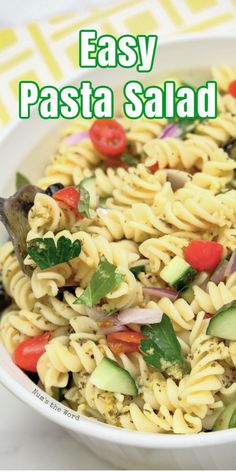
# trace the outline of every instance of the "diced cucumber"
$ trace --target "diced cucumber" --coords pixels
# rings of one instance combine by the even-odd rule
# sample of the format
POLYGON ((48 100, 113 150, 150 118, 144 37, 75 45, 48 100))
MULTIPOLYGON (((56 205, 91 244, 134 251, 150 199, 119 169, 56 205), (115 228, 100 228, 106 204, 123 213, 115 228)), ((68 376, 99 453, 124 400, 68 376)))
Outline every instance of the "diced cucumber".
POLYGON ((211 318, 206 333, 209 335, 214 336, 225 339, 232 340, 236 341, 236 299, 230 303, 225 305, 217 311, 215 315, 211 318))
POLYGON ((183 259, 176 255, 170 262, 160 273, 160 277, 169 285, 179 290, 183 289, 188 284, 190 280, 192 280, 197 273, 194 268, 190 265, 183 259))
POLYGON ((93 372, 90 378, 90 382, 97 387, 103 390, 115 393, 120 393, 122 394, 135 396, 138 394, 138 390, 136 384, 134 380, 127 370, 119 366, 119 364, 112 360, 107 358, 103 358, 93 372))
POLYGON ((194 298, 194 292, 192 288, 191 287, 187 287, 182 290, 184 291, 181 291, 180 296, 182 298, 189 304, 191 304, 194 298))
POLYGON ((90 197, 90 208, 94 209, 97 207, 98 199, 97 193, 96 190, 96 178, 95 176, 91 176, 91 177, 83 179, 80 183, 80 186, 84 187, 89 193, 90 197))
POLYGON ((213 427, 213 431, 217 431, 222 430, 234 428, 236 427, 236 401, 235 401, 224 408, 224 409, 220 415, 217 419, 213 427))

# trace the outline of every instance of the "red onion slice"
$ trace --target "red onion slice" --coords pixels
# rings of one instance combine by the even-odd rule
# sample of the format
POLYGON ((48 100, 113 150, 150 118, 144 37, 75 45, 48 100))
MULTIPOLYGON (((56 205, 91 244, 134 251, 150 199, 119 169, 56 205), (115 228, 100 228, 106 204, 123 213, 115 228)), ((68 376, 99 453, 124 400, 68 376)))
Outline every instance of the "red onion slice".
POLYGON ((162 131, 159 136, 160 139, 163 139, 168 137, 177 138, 181 135, 181 129, 174 123, 170 123, 172 124, 167 125, 162 131))
POLYGON ((132 308, 124 310, 117 316, 118 320, 123 324, 128 324, 132 323, 141 324, 149 324, 160 323, 162 318, 163 313, 161 309, 157 308, 153 309, 146 308, 142 308, 136 307, 138 308, 132 308))
POLYGON ((78 133, 70 135, 69 137, 65 138, 64 143, 65 144, 70 146, 71 145, 75 145, 84 140, 89 138, 89 134, 88 131, 83 131, 78 133))
POLYGON ((211 278, 210 280, 216 284, 218 284, 222 281, 224 280, 226 273, 226 268, 227 268, 229 263, 227 260, 223 260, 216 268, 214 272, 212 273, 211 278))
POLYGON ((229 261, 228 262, 224 275, 227 276, 231 275, 232 273, 236 271, 236 249, 233 250, 235 251, 233 251, 229 261))
POLYGON ((122 325, 113 325, 113 326, 105 328, 101 328, 99 329, 99 333, 106 335, 112 333, 122 331, 124 330, 124 326, 122 325))
POLYGON ((178 295, 178 293, 175 289, 167 288, 157 288, 147 287, 143 287, 143 292, 146 294, 148 294, 158 298, 161 298, 166 297, 173 301, 177 299, 178 295))

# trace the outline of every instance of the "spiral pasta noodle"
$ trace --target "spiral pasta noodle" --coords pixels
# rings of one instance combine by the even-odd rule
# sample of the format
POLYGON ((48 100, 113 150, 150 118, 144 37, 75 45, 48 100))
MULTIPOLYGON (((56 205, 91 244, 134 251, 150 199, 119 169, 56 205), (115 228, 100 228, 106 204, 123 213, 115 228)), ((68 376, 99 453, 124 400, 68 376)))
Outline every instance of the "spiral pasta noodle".
POLYGON ((161 191, 162 187, 166 180, 166 175, 165 171, 158 171, 153 175, 144 164, 139 164, 136 169, 131 167, 127 170, 118 167, 117 171, 110 168, 106 173, 101 169, 97 169, 95 172, 96 178, 96 184, 98 189, 98 193, 103 196, 107 195, 112 196, 112 200, 115 204, 126 207, 139 202, 146 201, 151 205, 156 194, 161 191))
POLYGON ((13 298, 18 306, 23 309, 31 309, 35 302, 35 298, 32 290, 30 281, 28 277, 24 274, 20 268, 17 258, 13 251, 13 246, 11 242, 8 242, 1 246, 0 251, 0 258, 1 276, 2 282, 8 295, 13 298))
POLYGON ((76 218, 74 212, 69 209, 69 207, 62 203, 58 202, 51 197, 43 193, 37 193, 34 201, 34 205, 29 212, 28 217, 29 225, 32 232, 39 235, 39 236, 44 235, 48 230, 53 232, 58 231, 65 229, 71 229, 76 222, 76 218))
POLYGON ((234 66, 223 66, 219 67, 212 67, 211 70, 212 75, 214 80, 217 82, 219 90, 223 92, 227 92, 228 90, 229 85, 231 81, 235 80, 236 76, 236 67, 234 66))

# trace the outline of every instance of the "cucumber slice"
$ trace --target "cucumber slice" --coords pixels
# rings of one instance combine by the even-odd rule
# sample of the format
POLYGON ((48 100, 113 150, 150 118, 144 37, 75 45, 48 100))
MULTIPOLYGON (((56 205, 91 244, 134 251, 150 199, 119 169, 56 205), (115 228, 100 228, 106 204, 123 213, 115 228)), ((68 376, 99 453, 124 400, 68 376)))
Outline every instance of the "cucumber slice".
POLYGON ((197 273, 194 268, 183 259, 176 255, 170 262, 160 273, 160 277, 171 286, 179 290, 183 289, 193 278, 197 273))
POLYGON ((84 187, 89 193, 90 197, 90 208, 94 209, 97 207, 98 199, 97 193, 96 190, 96 178, 95 176, 91 176, 91 177, 83 179, 80 183, 80 186, 84 187))
POLYGON ((192 288, 190 287, 186 287, 188 288, 184 288, 182 292, 181 290, 180 297, 182 298, 189 304, 191 304, 194 298, 194 292, 192 288))
POLYGON ((236 401, 225 407, 225 408, 217 419, 213 427, 213 431, 217 431, 222 430, 234 428, 236 427, 236 401))
POLYGON ((236 341, 236 299, 230 303, 225 305, 220 309, 216 313, 210 320, 207 330, 206 334, 217 337, 225 339, 232 340, 236 341))
POLYGON ((138 390, 136 384, 134 380, 131 376, 128 371, 119 366, 119 364, 112 360, 107 358, 103 358, 93 372, 90 378, 90 382, 97 387, 103 390, 115 393, 120 393, 122 394, 135 396, 138 394, 138 390))

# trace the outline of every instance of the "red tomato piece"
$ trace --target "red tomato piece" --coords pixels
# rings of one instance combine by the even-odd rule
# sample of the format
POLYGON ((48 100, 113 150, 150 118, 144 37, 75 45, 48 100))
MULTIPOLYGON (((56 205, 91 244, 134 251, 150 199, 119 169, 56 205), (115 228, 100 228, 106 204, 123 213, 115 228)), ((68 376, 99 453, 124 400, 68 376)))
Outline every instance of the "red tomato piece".
POLYGON ((62 189, 53 194, 52 198, 65 204, 71 208, 78 219, 83 219, 83 217, 78 211, 78 205, 80 196, 79 189, 74 186, 70 186, 62 189))
POLYGON ((45 352, 45 347, 49 341, 51 336, 51 332, 45 332, 44 334, 31 338, 22 342, 17 346, 15 351, 13 355, 13 359, 16 365, 22 369, 26 371, 37 372, 37 363, 42 354, 45 352))
POLYGON ((228 90, 229 94, 233 96, 235 99, 236 97, 236 79, 232 81, 229 85, 228 90))
POLYGON ((156 163, 148 167, 148 168, 152 174, 155 174, 156 171, 159 170, 159 164, 157 161, 156 163))
POLYGON ((96 120, 92 125, 89 132, 91 140, 96 150, 105 156, 110 157, 115 157, 121 155, 124 151, 126 147, 127 143, 127 138, 124 129, 121 124, 114 119, 102 119, 100 120, 96 120))
POLYGON ((127 168, 127 167, 126 163, 119 158, 120 157, 116 157, 110 158, 112 157, 107 157, 106 162, 105 160, 105 165, 106 169, 109 168, 116 168, 120 167, 127 168))
POLYGON ((195 270, 200 272, 204 270, 209 271, 213 271, 222 259, 223 253, 223 246, 219 243, 212 241, 198 240, 190 242, 190 243, 184 250, 184 258, 195 270))
POLYGON ((135 352, 139 352, 139 344, 137 343, 129 343, 118 341, 107 341, 109 347, 114 354, 127 353, 135 352))
POLYGON ((123 331, 111 333, 108 335, 107 336, 107 340, 112 341, 116 340, 129 343, 139 343, 141 339, 144 339, 144 335, 142 333, 129 330, 125 330, 127 331, 123 331))
POLYGON ((208 313, 206 312, 204 316, 204 319, 209 319, 213 317, 214 315, 212 313, 208 313))

